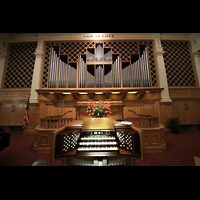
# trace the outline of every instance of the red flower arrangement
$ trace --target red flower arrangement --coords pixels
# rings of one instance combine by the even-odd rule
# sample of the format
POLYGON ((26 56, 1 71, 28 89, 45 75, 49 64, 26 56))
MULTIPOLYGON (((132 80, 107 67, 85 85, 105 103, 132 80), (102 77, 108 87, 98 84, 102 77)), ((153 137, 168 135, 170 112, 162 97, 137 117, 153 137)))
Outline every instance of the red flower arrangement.
POLYGON ((87 105, 88 105, 86 111, 87 109, 86 113, 90 114, 88 115, 94 117, 94 116, 99 117, 109 117, 110 115, 111 113, 112 115, 111 108, 110 109, 111 105, 110 104, 105 102, 106 101, 98 101, 100 102, 93 101, 95 102, 91 102, 91 106, 89 102, 87 105))

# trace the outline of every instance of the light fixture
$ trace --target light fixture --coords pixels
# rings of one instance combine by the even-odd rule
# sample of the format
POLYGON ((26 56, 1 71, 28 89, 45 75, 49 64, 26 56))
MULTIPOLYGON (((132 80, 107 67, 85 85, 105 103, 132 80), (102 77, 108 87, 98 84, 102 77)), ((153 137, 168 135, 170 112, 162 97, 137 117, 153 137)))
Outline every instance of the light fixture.
POLYGON ((67 95, 72 93, 66 92, 61 94, 67 95))
POLYGON ((111 92, 111 94, 120 94, 120 92, 111 92))
POLYGON ((81 94, 87 94, 89 93, 83 92, 78 93, 81 94))
POLYGON ((138 92, 127 92, 130 94, 136 94, 138 92))
POLYGON ((150 91, 146 91, 146 93, 150 93, 150 91))
POLYGON ((95 92, 95 94, 103 94, 103 92, 95 92))
POLYGON ((49 92, 49 94, 54 94, 54 92, 49 92))

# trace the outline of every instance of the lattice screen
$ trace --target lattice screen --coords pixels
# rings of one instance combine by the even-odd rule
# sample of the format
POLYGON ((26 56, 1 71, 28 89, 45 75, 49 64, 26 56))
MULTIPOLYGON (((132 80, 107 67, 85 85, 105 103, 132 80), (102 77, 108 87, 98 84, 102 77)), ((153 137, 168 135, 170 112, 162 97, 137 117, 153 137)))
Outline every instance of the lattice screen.
POLYGON ((4 83, 4 87, 5 89, 10 88, 10 89, 15 88, 31 88, 32 78, 35 60, 35 56, 34 53, 37 46, 37 42, 32 42, 30 43, 16 43, 10 44, 10 52, 8 60, 7 69, 4 83))
POLYGON ((162 41, 161 43, 165 52, 163 55, 164 59, 167 77, 168 82, 168 86, 176 87, 181 86, 196 86, 195 81, 194 73, 189 50, 188 43, 187 41, 162 41))
MULTIPOLYGON (((81 54, 86 54, 87 52, 87 48, 95 48, 95 45, 97 41, 68 41, 64 42, 46 42, 46 48, 44 64, 43 76, 42 85, 43 89, 48 87, 47 81, 48 83, 48 76, 50 64, 50 57, 51 47, 54 46, 59 46, 59 51, 60 55, 66 55, 66 53, 69 57, 68 63, 77 63, 78 61, 78 55, 81 54)), ((125 61, 129 62, 132 53, 139 53, 139 44, 147 44, 150 69, 151 82, 153 87, 157 87, 157 82, 156 71, 153 52, 153 46, 152 41, 98 41, 102 43, 103 43, 103 47, 112 48, 112 53, 120 54, 120 56, 123 62, 125 61)))

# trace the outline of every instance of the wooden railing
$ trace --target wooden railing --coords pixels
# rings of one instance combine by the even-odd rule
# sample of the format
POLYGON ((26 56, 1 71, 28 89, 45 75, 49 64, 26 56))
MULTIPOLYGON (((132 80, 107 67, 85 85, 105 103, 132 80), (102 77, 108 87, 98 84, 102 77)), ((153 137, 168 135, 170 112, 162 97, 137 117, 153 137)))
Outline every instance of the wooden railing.
POLYGON ((57 118, 48 117, 44 117, 40 119, 40 127, 42 128, 49 129, 56 128, 60 128, 64 126, 64 125, 73 121, 75 119, 71 118, 61 118, 63 117, 57 118))
POLYGON ((132 122, 132 125, 138 128, 150 128, 157 127, 159 126, 158 117, 153 116, 151 117, 128 117, 124 120, 131 122, 132 122))
POLYGON ((133 113, 139 117, 127 117, 126 120, 130 122, 132 122, 133 126, 137 127, 138 128, 150 128, 157 127, 159 126, 158 117, 156 116, 150 115, 138 114, 134 111, 132 110, 128 110, 128 111, 133 113))

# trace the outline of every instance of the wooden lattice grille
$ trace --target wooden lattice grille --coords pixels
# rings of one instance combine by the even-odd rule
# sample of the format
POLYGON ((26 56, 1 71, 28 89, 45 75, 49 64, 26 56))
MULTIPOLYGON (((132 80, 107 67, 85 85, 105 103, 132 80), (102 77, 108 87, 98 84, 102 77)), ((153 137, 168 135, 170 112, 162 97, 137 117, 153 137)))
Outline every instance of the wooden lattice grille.
POLYGON ((79 54, 84 55, 88 54, 87 53, 87 49, 90 48, 95 48, 95 44, 99 42, 103 44, 103 48, 111 48, 112 50, 112 54, 119 54, 122 62, 130 62, 131 56, 131 54, 138 54, 139 52, 139 45, 143 45, 141 44, 147 45, 149 62, 150 71, 151 85, 153 87, 157 87, 156 67, 155 66, 153 50, 153 42, 151 41, 66 41, 64 42, 46 42, 46 49, 44 63, 43 74, 42 87, 44 88, 48 88, 48 81, 50 64, 51 50, 52 46, 58 46, 59 48, 59 55, 68 55, 68 63, 77 63, 78 66, 78 64, 79 54))
POLYGON ((196 86, 195 80, 192 63, 190 54, 189 49, 188 42, 186 41, 163 41, 161 42, 163 49, 165 52, 163 55, 165 64, 166 72, 167 76, 168 86, 176 87, 183 86, 196 86))
POLYGON ((37 46, 37 42, 32 42, 30 43, 16 43, 10 44, 10 50, 7 67, 4 84, 4 89, 11 88, 9 89, 16 88, 31 88, 32 78, 35 60, 35 56, 34 53, 37 46))

